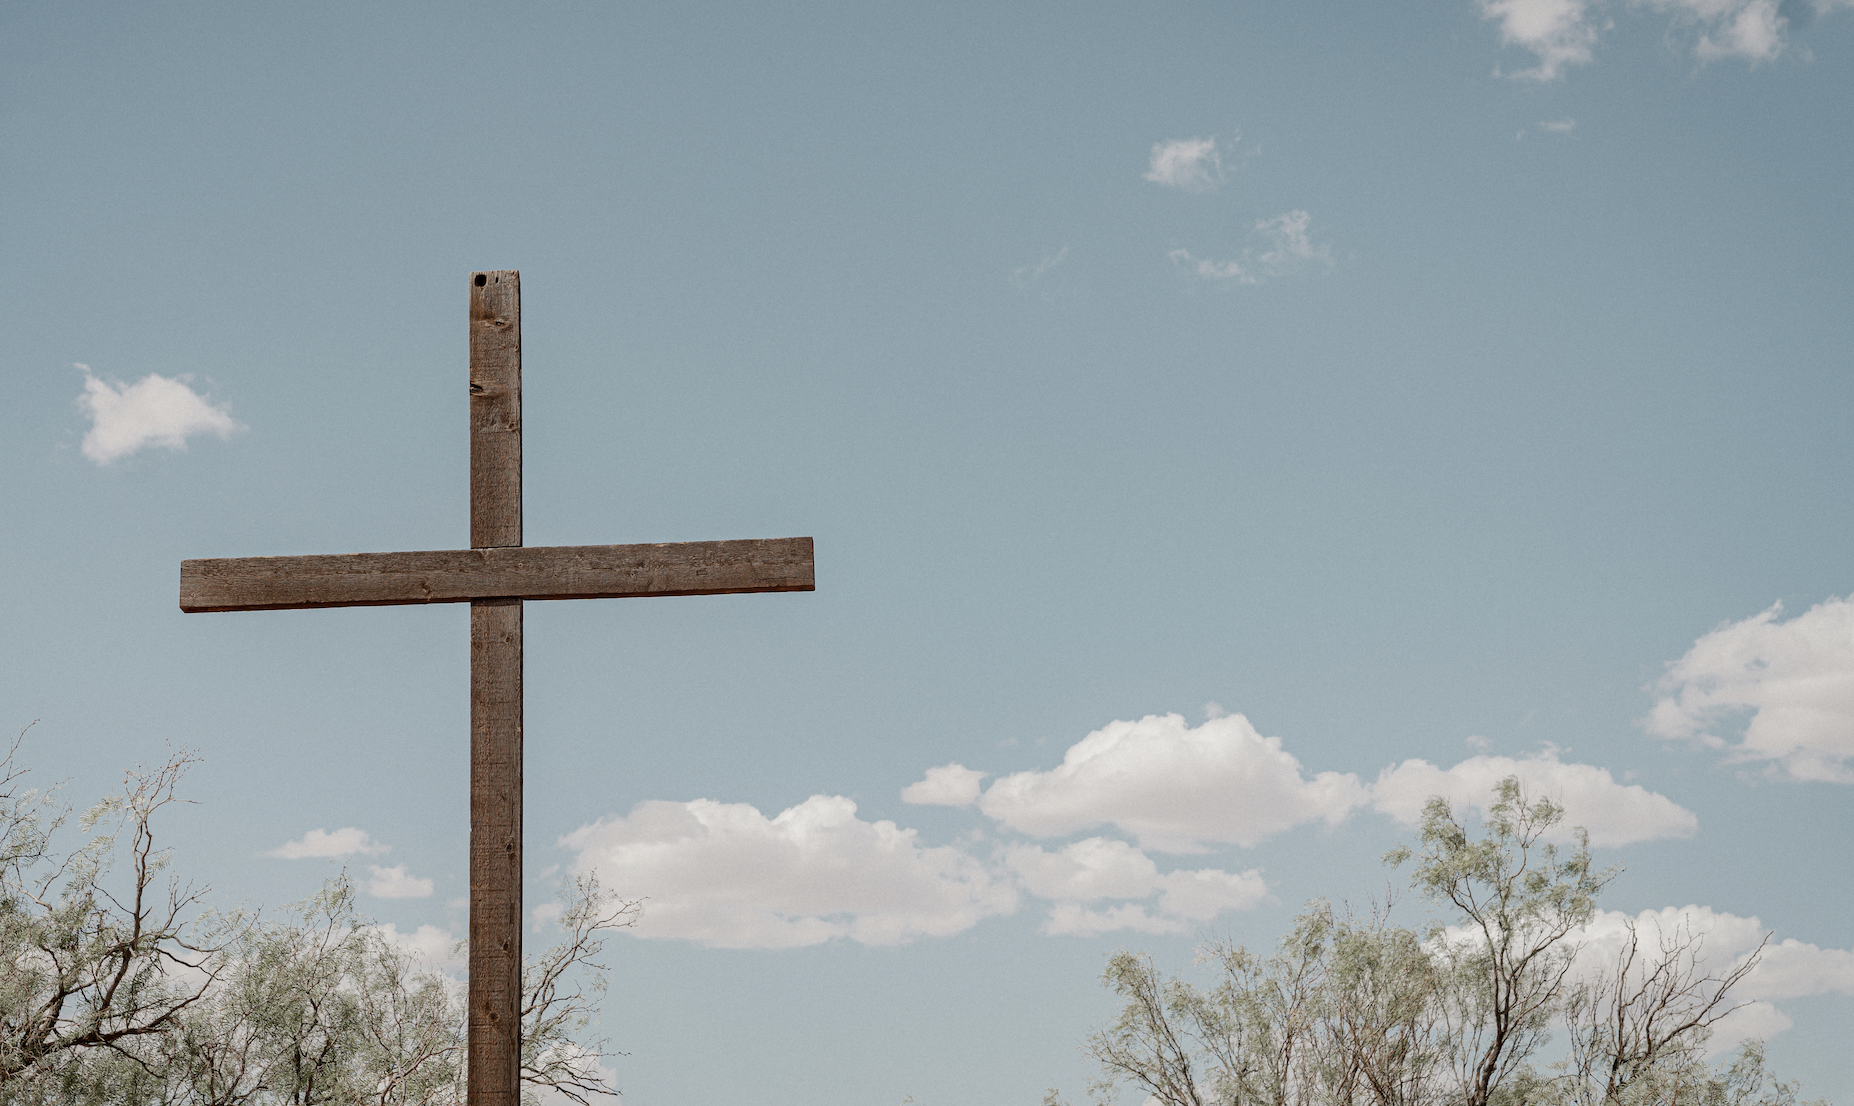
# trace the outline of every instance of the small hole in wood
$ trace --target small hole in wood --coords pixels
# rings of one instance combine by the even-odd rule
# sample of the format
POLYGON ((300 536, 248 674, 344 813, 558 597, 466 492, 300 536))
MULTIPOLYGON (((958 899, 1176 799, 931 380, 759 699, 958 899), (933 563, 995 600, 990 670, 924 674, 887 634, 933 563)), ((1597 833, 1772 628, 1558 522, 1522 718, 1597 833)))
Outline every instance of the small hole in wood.
POLYGON ((474 282, 477 287, 482 287, 486 286, 487 280, 486 274, 479 273, 474 277, 474 282))

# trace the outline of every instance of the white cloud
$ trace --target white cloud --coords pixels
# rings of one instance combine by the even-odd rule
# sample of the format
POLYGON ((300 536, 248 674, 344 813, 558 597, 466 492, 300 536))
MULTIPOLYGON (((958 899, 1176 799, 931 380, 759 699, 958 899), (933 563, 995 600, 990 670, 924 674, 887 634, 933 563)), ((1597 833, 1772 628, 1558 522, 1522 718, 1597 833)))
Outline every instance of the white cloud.
POLYGON ((899 795, 904 802, 916 805, 941 805, 959 807, 971 805, 977 801, 985 773, 954 763, 944 766, 928 769, 923 779, 903 789, 899 795))
MULTIPOLYGON (((1744 917, 1698 905, 1644 911, 1634 916, 1618 911, 1601 911, 1571 939, 1580 946, 1572 971, 1586 980, 1601 971, 1614 971, 1632 925, 1638 936, 1638 958, 1632 969, 1632 979, 1661 965, 1663 947, 1687 947, 1679 962, 1699 975, 1719 976, 1735 968, 1756 952, 1768 931, 1757 917, 1744 917)), ((1792 1020, 1774 1004, 1792 998, 1829 994, 1854 996, 1854 951, 1822 948, 1791 938, 1765 946, 1757 964, 1731 993, 1736 1001, 1748 1003, 1717 1024, 1710 1049, 1715 1053, 1733 1050, 1745 1038, 1768 1038, 1791 1027, 1792 1020)))
POLYGON ((1728 624, 1700 638, 1684 656, 1671 664, 1656 688, 1663 694, 1644 723, 1649 733, 1666 738, 1691 740, 1715 748, 1729 748, 1729 759, 1736 762, 1766 762, 1790 779, 1854 783, 1854 770, 1848 763, 1854 756, 1854 599, 1831 599, 1786 622, 1778 622, 1780 603, 1745 621, 1728 624), (1736 745, 1714 731, 1747 716, 1736 745))
POLYGON ((374 897, 388 899, 428 898, 433 892, 433 881, 428 878, 411 876, 405 863, 389 868, 369 864, 371 877, 368 884, 368 893, 374 897))
POLYGON ((980 799, 981 812, 1000 823, 1033 836, 1050 838, 1109 823, 1135 836, 1144 847, 1166 852, 1196 852, 1215 842, 1249 846, 1297 825, 1315 821, 1337 824, 1368 797, 1355 775, 1326 772, 1304 779, 1298 760, 1282 750, 1280 738, 1260 736, 1243 715, 1235 714, 1209 720, 1193 730, 1179 714, 1113 722, 1069 747, 1060 766, 1045 772, 1021 772, 996 780, 980 799))
POLYGON ((1331 246, 1313 242, 1310 233, 1310 214, 1303 210, 1294 210, 1271 218, 1259 220, 1253 225, 1253 232, 1267 243, 1259 250, 1255 247, 1245 248, 1239 260, 1217 261, 1196 257, 1183 248, 1170 250, 1167 255, 1172 262, 1207 280, 1234 280, 1243 284, 1258 284, 1264 279, 1281 276, 1313 266, 1331 264, 1331 246))
POLYGON ((1330 263, 1330 246, 1313 243, 1309 236, 1310 214, 1303 210, 1294 210, 1270 219, 1258 220, 1254 229, 1270 241, 1270 248, 1258 256, 1257 261, 1267 273, 1276 274, 1311 263, 1330 263))
POLYGON ((1707 1044, 1707 1055, 1709 1059, 1734 1051, 1745 1041, 1751 1039, 1762 1041, 1768 1040, 1793 1027, 1794 1021, 1771 1003, 1758 1000, 1748 1002, 1729 1013, 1713 1025, 1713 1035, 1707 1044))
POLYGON ((1016 846, 1005 850, 1004 865, 1019 876, 1029 894, 1054 903, 1042 929, 1046 934, 1089 936, 1121 929, 1154 934, 1178 934, 1215 918, 1220 912, 1249 910, 1271 899, 1258 869, 1239 873, 1208 869, 1160 874, 1151 858, 1124 842, 1094 836, 1052 853, 1035 846, 1016 846), (1108 900, 1148 900, 1156 897, 1156 903, 1127 902, 1096 908, 1083 905, 1108 900))
POLYGON ((1066 259, 1069 249, 1065 244, 1056 254, 1044 258, 1034 265, 1023 266, 1013 271, 1013 280, 1021 287, 1026 287, 1035 282, 1047 273, 1062 264, 1066 259))
MULTIPOLYGON (((1590 63, 1601 35, 1615 26, 1605 12, 1620 5, 1600 0, 1478 0, 1482 18, 1498 22, 1501 44, 1526 49, 1538 59, 1536 67, 1512 72, 1509 76, 1549 81, 1559 78, 1567 67, 1590 63)), ((1780 0, 1632 0, 1625 6, 1666 16, 1671 20, 1670 37, 1677 31, 1691 40, 1693 56, 1702 63, 1725 59, 1741 59, 1754 65, 1774 61, 1788 51, 1789 22, 1780 0)), ((1826 14, 1837 8, 1853 6, 1846 0, 1815 0, 1810 6, 1815 14, 1826 14)))
POLYGON ((326 858, 343 858, 355 855, 380 855, 390 851, 390 847, 372 840, 369 833, 356 827, 344 827, 332 832, 319 829, 310 829, 299 839, 287 842, 267 852, 266 856, 285 859, 326 858))
POLYGON ((1588 0, 1478 0, 1482 18, 1497 21, 1501 45, 1518 46, 1532 53, 1539 60, 1536 67, 1516 72, 1511 76, 1546 81, 1557 79, 1567 66, 1589 64, 1599 31, 1588 0))
POLYGON ((639 936, 681 938, 709 945, 736 948, 795 948, 844 937, 869 945, 895 945, 923 936, 944 936, 964 931, 985 917, 1015 912, 1019 895, 1011 883, 959 848, 921 846, 915 833, 888 821, 866 822, 855 817, 856 805, 845 797, 818 795, 769 819, 751 805, 698 800, 688 802, 646 801, 625 817, 600 820, 561 839, 576 852, 579 870, 597 869, 604 884, 646 901, 635 931, 639 936))
POLYGON ((1223 180, 1222 165, 1216 138, 1190 138, 1157 143, 1152 147, 1148 170, 1142 178, 1159 184, 1196 192, 1213 191, 1223 180))
POLYGON ((421 968, 449 974, 461 974, 467 969, 467 963, 460 939, 450 931, 430 924, 422 924, 410 933, 401 933, 392 922, 371 927, 390 944, 410 954, 421 968))
POLYGON ((1156 865, 1147 855, 1126 842, 1096 836, 1074 843, 1054 854, 1034 845, 1013 846, 1004 853, 1005 865, 1021 877, 1027 890, 1036 897, 1058 901, 1090 901, 1107 898, 1122 899, 1144 898, 1158 891, 1159 877, 1156 865))
POLYGON ((1854 997, 1854 950, 1824 948, 1790 938, 1767 947, 1757 966, 1747 978, 1745 985, 1747 992, 1760 998, 1779 999, 1830 994, 1854 997))
MULTIPOLYGON (((1634 916, 1618 911, 1601 911, 1573 938, 1583 945, 1575 969, 1585 975, 1615 964, 1624 944, 1630 923, 1636 927, 1647 968, 1659 964, 1660 941, 1687 933, 1701 939, 1684 961, 1707 973, 1720 974, 1735 967, 1757 951, 1768 930, 1757 917, 1740 916, 1701 905, 1646 910, 1634 916)), ((1854 997, 1854 950, 1826 949, 1791 938, 1765 945, 1757 964, 1734 991, 1745 999, 1772 1001, 1831 994, 1854 997)))
POLYGON ((1787 19, 1780 13, 1778 0, 1646 0, 1646 6, 1656 11, 1671 14, 1677 24, 1698 27, 1699 33, 1693 49, 1696 56, 1703 62, 1736 57, 1755 63, 1773 61, 1786 50, 1787 19))
POLYGON ((1618 784, 1608 770, 1587 764, 1563 763, 1550 751, 1530 758, 1478 755, 1445 770, 1416 758, 1382 771, 1371 789, 1373 807, 1408 825, 1418 822, 1427 799, 1438 795, 1458 809, 1473 808, 1482 811, 1493 801, 1494 787, 1507 776, 1517 776, 1528 797, 1549 797, 1567 810, 1556 837, 1564 840, 1575 826, 1585 827, 1594 846, 1615 846, 1654 839, 1690 837, 1698 831, 1697 816, 1666 797, 1639 786, 1618 784))
POLYGON ((191 389, 183 380, 151 374, 131 385, 113 384, 95 377, 87 365, 76 365, 85 375, 84 390, 77 403, 93 423, 81 442, 82 454, 99 465, 124 457, 151 445, 184 450, 187 439, 194 435, 212 433, 223 439, 241 427, 232 419, 227 405, 215 405, 191 389))
POLYGON ((1257 278, 1236 261, 1219 262, 1197 258, 1184 249, 1178 248, 1168 252, 1167 257, 1176 264, 1186 268, 1202 278, 1214 280, 1234 280, 1246 284, 1258 283, 1257 278))

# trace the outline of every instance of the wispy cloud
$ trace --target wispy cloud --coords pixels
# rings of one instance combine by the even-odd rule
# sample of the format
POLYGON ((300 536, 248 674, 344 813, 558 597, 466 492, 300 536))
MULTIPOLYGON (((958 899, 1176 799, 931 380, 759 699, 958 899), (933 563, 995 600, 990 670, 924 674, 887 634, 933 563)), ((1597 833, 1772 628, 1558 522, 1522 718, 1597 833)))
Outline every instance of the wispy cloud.
POLYGON ((1056 254, 1045 257, 1035 264, 1021 267, 1013 271, 1012 278, 1020 287, 1025 287, 1035 282, 1052 270, 1064 263, 1070 250, 1065 244, 1056 254))
POLYGON ((1216 138, 1179 139, 1156 143, 1151 150, 1148 170, 1142 179, 1162 185, 1194 192, 1214 191, 1224 180, 1222 160, 1216 138))
POLYGON ((287 842, 265 853, 269 857, 285 859, 327 858, 344 858, 356 855, 377 856, 390 851, 390 846, 375 842, 368 832, 355 827, 344 827, 331 832, 318 828, 307 831, 301 838, 287 842))
POLYGON ((243 427, 234 421, 226 404, 214 404, 190 388, 183 377, 178 379, 152 374, 133 384, 110 383, 95 376, 87 365, 79 363, 74 366, 85 374, 84 389, 77 403, 93 424, 80 443, 83 454, 96 464, 105 464, 152 446, 184 450, 188 437, 211 433, 223 439, 243 427))
POLYGON ((1558 79, 1568 66, 1589 64, 1600 32, 1611 24, 1606 20, 1599 21, 1589 0, 1478 0, 1482 18, 1498 23, 1500 43, 1505 46, 1517 46, 1532 53, 1537 60, 1536 66, 1506 74, 1513 77, 1548 81, 1558 79))
POLYGON ((1536 132, 1552 135, 1569 136, 1575 132, 1576 120, 1569 117, 1559 119, 1539 121, 1531 127, 1521 129, 1515 133, 1515 142, 1523 141, 1529 133, 1536 132))
POLYGON ((1655 688, 1662 694, 1643 725, 1654 736, 1691 741, 1727 752, 1729 761, 1768 764, 1772 771, 1791 780, 1854 783, 1854 625, 1854 597, 1825 601, 1786 622, 1778 621, 1783 606, 1777 603, 1754 617, 1724 626, 1698 639, 1686 654, 1672 663, 1655 688))
POLYGON ((1259 278, 1237 261, 1217 261, 1196 257, 1182 247, 1168 251, 1167 256, 1175 264, 1207 280, 1233 280, 1245 284, 1259 283, 1259 278))
POLYGON ((388 899, 426 898, 432 895, 434 888, 433 880, 411 875, 406 864, 402 864, 389 868, 373 865, 369 866, 370 878, 367 892, 374 897, 388 899))
POLYGON ((1272 275, 1312 264, 1330 264, 1330 246, 1313 243, 1309 237, 1310 215, 1306 210, 1296 210, 1256 222, 1255 230, 1270 241, 1270 247, 1256 258, 1262 269, 1272 275))
POLYGON ((1221 261, 1198 257, 1181 248, 1170 250, 1167 255, 1173 263, 1203 279, 1253 284, 1307 269, 1331 264, 1330 245, 1313 242, 1310 231, 1311 217, 1306 210, 1294 210, 1272 218, 1259 220, 1253 226, 1253 232, 1264 244, 1245 248, 1239 258, 1221 261))
POLYGON ((1673 14, 1676 24, 1693 28, 1697 36, 1693 45, 1694 54, 1701 62, 1737 58, 1754 64, 1773 61, 1787 50, 1788 19, 1781 13, 1779 0, 1649 0, 1649 7, 1673 14))
MULTIPOLYGON (((1477 0, 1482 18, 1496 23, 1501 45, 1518 47, 1532 54, 1536 64, 1503 74, 1518 79, 1549 81, 1560 79, 1568 68, 1591 63, 1602 36, 1615 26, 1614 10, 1647 11, 1669 18, 1668 37, 1688 40, 1693 57, 1701 63, 1727 59, 1739 59, 1755 65, 1775 61, 1789 50, 1790 19, 1781 0, 1508 0, 1477 0)), ((1810 0, 1799 9, 1822 16, 1838 8, 1854 7, 1850 0, 1810 0)))

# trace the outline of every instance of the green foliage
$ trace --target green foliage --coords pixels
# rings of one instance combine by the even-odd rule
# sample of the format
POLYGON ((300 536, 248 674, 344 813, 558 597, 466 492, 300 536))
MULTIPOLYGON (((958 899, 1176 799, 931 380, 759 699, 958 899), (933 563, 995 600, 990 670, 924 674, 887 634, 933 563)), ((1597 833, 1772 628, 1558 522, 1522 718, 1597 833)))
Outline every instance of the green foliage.
MULTIPOLYGON (((1762 1045, 1754 1040, 1717 1068, 1703 1061, 1712 1027, 1735 1007, 1729 992, 1756 964, 1756 953, 1717 975, 1701 971, 1699 937, 1683 927, 1646 949, 1632 925, 1615 964, 1576 967, 1581 931, 1596 914, 1598 896, 1618 872, 1595 870, 1581 829, 1564 849, 1548 840, 1564 810, 1548 800, 1529 801, 1513 778, 1502 781, 1476 834, 1439 798, 1426 805, 1416 849, 1397 848, 1385 860, 1394 867, 1412 863, 1411 887, 1439 913, 1421 932, 1390 923, 1390 905, 1361 918, 1316 899, 1301 913, 1272 956, 1263 958, 1230 943, 1211 944, 1199 953, 1216 978, 1207 989, 1162 974, 1148 957, 1124 951, 1111 958, 1102 980, 1122 1001, 1121 1015, 1082 1046, 1103 1070, 1089 1091, 1097 1103, 1111 1102, 1123 1089, 1170 1106, 1759 1106, 1796 1106, 1797 1087, 1766 1072, 1762 1045)), ((1063 1106, 1052 1089, 1045 1106, 1063 1106)))
MULTIPOLYGON (((78 822, 86 840, 64 856, 54 854, 53 838, 68 818, 52 796, 24 788, 14 757, 18 741, 0 763, 0 1106, 360 1106, 457 1106, 464 1101, 466 1065, 465 1004, 460 982, 426 968, 359 915, 345 874, 278 918, 203 909, 204 891, 160 880, 170 856, 154 847, 153 822, 191 760, 182 753, 152 773, 130 773, 123 793, 94 806, 78 822)), ((598 954, 609 931, 633 923, 638 905, 610 899, 590 877, 567 887, 558 919, 565 937, 523 966, 523 1101, 551 1090, 584 1104, 590 1095, 613 1093, 602 1077, 605 1041, 585 1039, 605 985, 598 954)))
POLYGON ((1207 990, 1161 976, 1148 957, 1122 952, 1111 959, 1103 981, 1126 1001, 1118 1021, 1091 1037, 1084 1048, 1103 1065, 1104 1077, 1090 1088, 1099 1101, 1109 1101, 1122 1085, 1177 1106, 1372 1101, 1401 1104, 1415 1101, 1442 1057, 1429 1017, 1434 965, 1415 933, 1389 924, 1382 912, 1360 920, 1317 900, 1300 915, 1274 955, 1260 959, 1241 947, 1222 943, 1204 949, 1199 962, 1213 965, 1218 982, 1207 990))

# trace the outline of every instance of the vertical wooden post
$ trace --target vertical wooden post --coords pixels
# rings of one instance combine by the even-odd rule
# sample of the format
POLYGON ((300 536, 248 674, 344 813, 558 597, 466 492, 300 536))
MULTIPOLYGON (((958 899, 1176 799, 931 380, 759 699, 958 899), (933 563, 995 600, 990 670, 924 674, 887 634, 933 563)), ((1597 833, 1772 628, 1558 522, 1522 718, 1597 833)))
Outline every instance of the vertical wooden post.
MULTIPOLYGON (((471 801, 468 1015, 468 1106, 519 1106, 522 933, 522 599, 473 600, 471 615, 471 801)), ((522 545, 521 361, 519 275, 515 270, 472 273, 469 294, 470 359, 471 545, 474 549, 522 545)))

